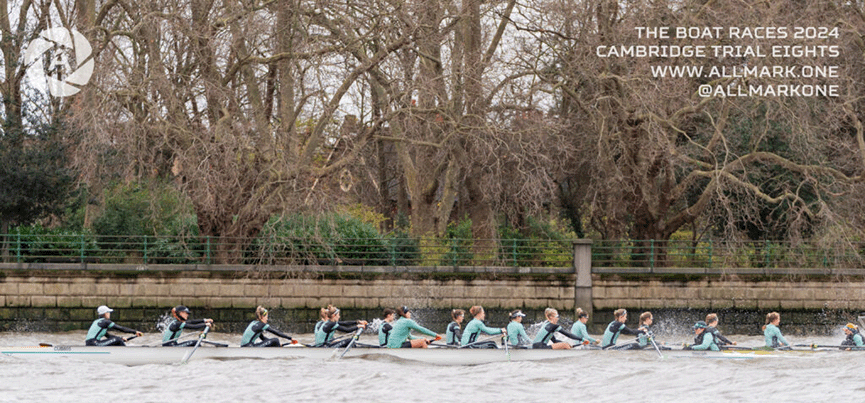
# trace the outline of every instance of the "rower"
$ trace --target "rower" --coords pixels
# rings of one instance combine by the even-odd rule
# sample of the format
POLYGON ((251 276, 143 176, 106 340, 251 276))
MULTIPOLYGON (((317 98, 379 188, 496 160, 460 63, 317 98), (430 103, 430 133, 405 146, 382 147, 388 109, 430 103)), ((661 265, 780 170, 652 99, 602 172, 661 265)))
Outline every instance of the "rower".
POLYGON ((347 346, 351 341, 351 339, 346 339, 333 341, 335 331, 339 330, 340 332, 351 333, 356 331, 360 328, 365 329, 368 323, 362 320, 352 321, 340 321, 340 309, 329 305, 326 312, 327 320, 315 333, 315 347, 320 347, 341 348, 347 346))
POLYGON ((715 340, 711 332, 707 331, 708 325, 703 321, 697 321, 693 327, 695 335, 694 344, 690 346, 686 345, 683 349, 690 350, 694 350, 703 351, 707 350, 716 351, 721 351, 715 340))
POLYGON ((442 336, 438 335, 433 331, 421 326, 411 319, 412 315, 410 310, 406 307, 402 306, 395 311, 400 317, 393 325, 390 338, 387 345, 388 348, 426 348, 433 340, 412 336, 411 331, 413 330, 435 338, 434 340, 441 340, 442 336))
POLYGON ((506 328, 507 334, 508 335, 507 342, 512 346, 527 346, 533 343, 528 336, 522 323, 523 319, 526 315, 519 310, 515 310, 509 314, 510 319, 511 321, 506 328))
POLYGON ((97 308, 98 319, 94 320, 86 336, 85 345, 90 346, 125 346, 128 339, 113 335, 107 333, 109 329, 113 329, 119 331, 127 333, 135 334, 135 336, 142 336, 142 332, 129 328, 124 327, 116 324, 110 320, 110 315, 113 310, 103 304, 97 308))
POLYGON ((845 340, 841 343, 842 346, 846 346, 848 351, 853 347, 865 347, 865 341, 859 330, 858 326, 852 323, 848 323, 843 330, 847 336, 845 340))
POLYGON ((485 316, 485 312, 482 306, 474 306, 470 308, 469 313, 473 315, 473 318, 467 325, 461 339, 461 345, 473 348, 498 348, 497 344, 493 341, 478 342, 477 338, 482 333, 491 335, 506 334, 506 329, 502 328, 492 328, 488 327, 484 324, 485 316))
POLYGON ((766 317, 766 323, 763 327, 766 348, 770 348, 789 347, 789 342, 783 337, 779 328, 780 320, 780 314, 776 312, 770 312, 766 317))
POLYGON ((577 308, 576 313, 577 319, 574 323, 571 329, 571 333, 582 339, 584 344, 592 343, 593 344, 600 344, 600 340, 595 339, 589 336, 587 330, 587 323, 589 318, 587 313, 582 310, 581 308, 577 308))
POLYGON ((392 325, 395 319, 396 313, 395 309, 387 308, 383 312, 384 317, 383 322, 379 328, 378 334, 379 336, 379 347, 386 347, 388 343, 391 330, 394 329, 392 325))
POLYGON ((265 330, 275 335, 289 340, 293 345, 298 342, 287 335, 273 328, 268 324, 269 316, 268 310, 261 306, 256 307, 256 315, 258 319, 250 323, 244 332, 241 341, 241 347, 280 347, 281 344, 278 338, 268 338, 263 335, 265 330), (262 341, 256 342, 257 338, 262 341))
POLYGON ((163 346, 168 347, 191 347, 197 345, 197 340, 192 340, 181 342, 177 341, 180 337, 184 329, 197 330, 202 330, 208 327, 212 327, 214 322, 210 318, 188 320, 192 313, 186 306, 180 305, 170 310, 173 320, 166 329, 163 334, 163 346))
POLYGON ((332 306, 329 305, 327 308, 321 308, 319 311, 319 321, 315 323, 314 328, 314 334, 317 337, 321 330, 321 328, 327 321, 327 317, 329 310, 332 306))
POLYGON ((532 349, 553 349, 557 350, 564 349, 571 349, 571 345, 566 342, 557 340, 554 336, 556 332, 558 332, 581 343, 582 339, 568 331, 564 330, 562 326, 558 325, 559 317, 558 311, 552 308, 546 308, 545 313, 546 320, 542 325, 540 330, 537 334, 532 345, 532 349), (552 342, 552 344, 547 343, 552 342))
POLYGON ((616 347, 615 345, 620 334, 624 334, 637 335, 647 330, 641 327, 635 330, 629 328, 624 324, 627 320, 627 311, 624 309, 619 309, 613 312, 615 319, 607 327, 604 333, 602 343, 602 348, 608 348, 621 349, 625 350, 630 349, 640 348, 638 343, 635 342, 616 347))
POLYGON ((460 325, 464 319, 465 311, 461 309, 453 309, 451 315, 453 320, 447 327, 446 332, 446 336, 445 340, 447 345, 459 346, 461 341, 462 333, 460 325))
POLYGON ((651 312, 647 311, 641 314, 639 318, 639 327, 645 328, 645 331, 637 335, 637 342, 640 348, 646 348, 649 344, 649 338, 651 335, 650 325, 651 326, 653 322, 653 316, 651 312))
POLYGON ((719 322, 718 315, 714 313, 709 313, 706 317, 705 321, 707 325, 706 332, 711 333, 714 339, 716 344, 720 347, 731 344, 734 345, 738 344, 734 341, 732 341, 723 336, 717 328, 719 322))

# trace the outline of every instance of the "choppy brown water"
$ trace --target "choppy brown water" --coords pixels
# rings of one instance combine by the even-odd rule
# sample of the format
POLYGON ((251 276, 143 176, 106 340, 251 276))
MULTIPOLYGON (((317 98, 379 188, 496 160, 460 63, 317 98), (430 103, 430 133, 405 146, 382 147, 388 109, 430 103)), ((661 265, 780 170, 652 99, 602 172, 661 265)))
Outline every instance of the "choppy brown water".
MULTIPOLYGON (((234 361, 194 360, 185 365, 149 365, 133 367, 90 362, 62 361, 47 363, 0 356, 0 402, 36 401, 47 402, 83 402, 114 401, 163 402, 167 401, 234 402, 258 401, 271 402, 451 402, 617 401, 630 400, 642 402, 703 401, 750 401, 799 402, 833 401, 837 399, 862 399, 865 394, 865 378, 862 374, 865 352, 835 352, 805 356, 740 360, 673 358, 662 360, 650 351, 601 353, 552 362, 517 362, 457 367, 446 367, 390 360, 349 359, 337 361, 311 360, 238 360, 234 361)), ((0 346, 34 345, 40 342, 59 344, 82 344, 84 332, 58 333, 0 333, 0 346)), ((794 343, 838 344, 843 337, 787 338, 794 343)), ((209 340, 237 343, 240 336, 216 333, 209 340)), ((762 337, 735 337, 741 345, 761 345, 762 337)), ((157 343, 161 337, 154 332, 129 344, 157 343)), ((680 345, 686 337, 667 339, 670 345, 680 345)), ((309 342, 312 336, 306 335, 301 338, 309 342)))

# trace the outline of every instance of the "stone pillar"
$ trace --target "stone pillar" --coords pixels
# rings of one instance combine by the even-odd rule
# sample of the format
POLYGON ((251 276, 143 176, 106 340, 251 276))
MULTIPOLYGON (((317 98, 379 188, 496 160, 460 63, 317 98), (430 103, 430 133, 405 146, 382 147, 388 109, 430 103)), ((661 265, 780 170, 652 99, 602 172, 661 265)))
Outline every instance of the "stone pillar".
POLYGON ((580 239, 573 242, 574 252, 575 288, 575 297, 574 295, 575 309, 580 306, 591 318, 593 315, 592 275, 592 239, 580 239))

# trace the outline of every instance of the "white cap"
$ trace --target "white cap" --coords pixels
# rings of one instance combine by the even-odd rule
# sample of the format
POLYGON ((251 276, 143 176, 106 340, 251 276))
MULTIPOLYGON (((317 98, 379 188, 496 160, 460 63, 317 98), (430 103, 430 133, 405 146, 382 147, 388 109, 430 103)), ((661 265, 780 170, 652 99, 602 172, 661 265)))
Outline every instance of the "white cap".
POLYGON ((104 315, 106 313, 113 312, 113 309, 111 309, 105 305, 102 305, 97 308, 97 314, 100 316, 104 315))

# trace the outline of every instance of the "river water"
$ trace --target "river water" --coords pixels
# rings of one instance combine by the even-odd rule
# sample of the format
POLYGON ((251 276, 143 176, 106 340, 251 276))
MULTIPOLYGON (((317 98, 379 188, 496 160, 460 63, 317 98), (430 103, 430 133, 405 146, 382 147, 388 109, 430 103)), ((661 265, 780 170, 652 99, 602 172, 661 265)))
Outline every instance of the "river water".
MULTIPOLYGON (((57 360, 50 363, 0 356, 0 402, 36 401, 41 402, 79 402, 118 401, 153 402, 178 401, 215 402, 243 402, 259 400, 265 402, 452 402, 618 401, 629 400, 644 402, 700 401, 806 402, 851 400, 865 397, 864 352, 832 352, 817 354, 794 354, 747 360, 680 358, 661 359, 651 351, 636 352, 602 352, 554 361, 536 362, 509 362, 472 366, 449 367, 389 359, 315 360, 311 359, 218 361, 193 359, 186 365, 160 365, 128 366, 69 360, 57 360)), ((47 342, 55 344, 82 344, 85 332, 49 333, 0 333, 0 346, 24 346, 47 342)), ((840 344, 843 335, 787 338, 792 343, 840 344)), ((762 336, 731 336, 739 345, 757 346, 762 344, 762 336)), ((212 333, 207 340, 239 343, 239 335, 212 333)), ((160 335, 152 333, 129 343, 136 345, 158 343, 160 335)), ((678 347, 689 337, 683 335, 667 337, 667 344, 678 347)), ((301 342, 311 342, 311 335, 301 335, 301 342)), ((374 336, 363 336, 372 342, 374 336)))

